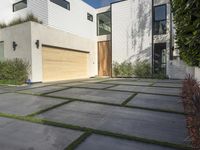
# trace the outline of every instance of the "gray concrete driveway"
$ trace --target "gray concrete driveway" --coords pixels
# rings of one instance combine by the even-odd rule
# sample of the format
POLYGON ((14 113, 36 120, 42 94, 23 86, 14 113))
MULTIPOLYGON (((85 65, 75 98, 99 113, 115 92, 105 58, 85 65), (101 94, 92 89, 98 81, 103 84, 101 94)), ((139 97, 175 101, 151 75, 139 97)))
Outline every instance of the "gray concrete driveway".
POLYGON ((32 86, 20 87, 6 87, 0 86, 0 142, 1 150, 179 150, 190 149, 186 140, 188 136, 186 126, 184 111, 182 106, 180 97, 181 87, 181 80, 137 79, 87 79, 89 80, 70 81, 45 84, 37 84, 32 86))

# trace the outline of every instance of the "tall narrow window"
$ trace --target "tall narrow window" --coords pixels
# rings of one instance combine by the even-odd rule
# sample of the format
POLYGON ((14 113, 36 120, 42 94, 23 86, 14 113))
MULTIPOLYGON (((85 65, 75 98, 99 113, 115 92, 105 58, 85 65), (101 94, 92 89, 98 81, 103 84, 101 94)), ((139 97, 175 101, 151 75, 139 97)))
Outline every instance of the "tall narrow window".
POLYGON ((1 42, 0 40, 0 61, 4 60, 4 42, 1 42))
POLYGON ((161 5, 157 6, 154 7, 154 35, 166 34, 166 21, 167 23, 166 18, 167 20, 166 11, 166 3, 165 5, 161 5))
POLYGON ((18 2, 13 4, 13 12, 26 8, 27 8, 27 0, 23 0, 18 2))
POLYGON ((70 3, 68 1, 64 0, 49 0, 52 2, 68 10, 70 10, 70 3))
POLYGON ((93 15, 92 15, 89 13, 87 13, 87 19, 92 22, 93 22, 93 15))
POLYGON ((97 15, 97 33, 99 36, 102 35, 106 35, 111 34, 111 13, 110 11, 108 12, 101 13, 97 15))

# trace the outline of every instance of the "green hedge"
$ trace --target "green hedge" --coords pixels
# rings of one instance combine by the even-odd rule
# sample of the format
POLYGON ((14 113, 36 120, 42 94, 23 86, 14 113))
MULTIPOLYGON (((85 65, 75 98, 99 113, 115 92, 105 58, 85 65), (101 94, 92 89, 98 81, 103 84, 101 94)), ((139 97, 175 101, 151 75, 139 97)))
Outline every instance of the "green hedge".
POLYGON ((128 62, 124 62, 120 64, 121 63, 114 62, 113 65, 113 76, 118 77, 139 77, 144 78, 151 77, 151 67, 149 63, 147 63, 149 62, 145 60, 143 61, 139 61, 139 60, 134 63, 128 62))
POLYGON ((176 38, 178 47, 180 51, 180 55, 183 60, 188 64, 192 66, 199 66, 200 68, 200 0, 171 0, 172 5, 173 9, 174 19, 176 30, 176 38))
POLYGON ((24 61, 21 59, 14 59, 12 60, 1 61, 0 64, 0 83, 3 84, 13 84, 18 85, 23 84, 27 81, 29 72, 29 63, 24 61))

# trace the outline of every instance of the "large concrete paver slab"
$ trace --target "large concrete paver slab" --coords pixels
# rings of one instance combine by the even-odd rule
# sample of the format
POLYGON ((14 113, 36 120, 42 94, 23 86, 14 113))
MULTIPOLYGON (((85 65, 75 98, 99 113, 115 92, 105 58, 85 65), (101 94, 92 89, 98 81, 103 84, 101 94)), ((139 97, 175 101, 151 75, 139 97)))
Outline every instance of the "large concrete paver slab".
POLYGON ((184 81, 182 80, 177 80, 173 79, 175 80, 171 79, 173 80, 165 79, 163 80, 157 80, 157 82, 164 83, 180 83, 180 84, 184 81))
POLYGON ((60 99, 48 98, 36 96, 22 94, 12 93, 8 93, 6 94, 0 94, 0 112, 5 113, 20 115, 27 115, 41 110, 59 104, 63 102, 64 101, 60 99))
POLYGON ((87 127, 118 133, 135 136, 162 141, 180 144, 184 144, 184 140, 187 136, 187 133, 185 120, 185 116, 183 115, 168 113, 150 111, 138 109, 134 109, 122 107, 111 106, 91 103, 81 102, 72 102, 70 103, 49 111, 39 115, 38 117, 69 124, 78 125, 83 127, 87 127))
POLYGON ((54 86, 47 86, 43 87, 35 88, 31 89, 19 91, 23 93, 36 94, 40 95, 43 94, 56 91, 59 90, 66 89, 64 87, 54 86))
POLYGON ((108 88, 114 85, 112 84, 108 84, 94 83, 89 83, 87 84, 83 83, 85 84, 81 83, 83 84, 79 83, 75 84, 76 83, 72 84, 68 84, 60 85, 61 86, 69 87, 67 86, 75 87, 86 88, 97 89, 101 89, 108 88))
POLYGON ((152 86, 166 87, 170 87, 181 88, 182 86, 182 84, 178 83, 156 83, 152 86))
POLYGON ((148 93, 153 94, 160 94, 171 95, 180 96, 181 90, 180 88, 173 88, 157 87, 152 87, 136 86, 122 85, 118 85, 118 86, 110 88, 108 89, 115 90, 125 91, 134 92, 148 93))
POLYGON ((180 112, 184 112, 183 105, 182 107, 181 99, 180 97, 172 96, 155 95, 151 94, 137 94, 127 105, 131 106, 135 106, 147 108, 157 109, 173 111, 180 112))
POLYGON ((134 93, 126 92, 111 91, 99 90, 88 89, 80 88, 73 88, 69 89, 53 93, 47 95, 52 96, 53 96, 65 98, 71 98, 84 100, 88 100, 98 102, 104 102, 117 104, 121 104, 123 102, 133 94, 134 93))
POLYGON ((174 149, 173 149, 156 145, 141 143, 142 142, 131 141, 115 138, 106 136, 96 135, 91 135, 90 137, 86 139, 83 143, 78 146, 75 150, 176 150, 174 149))
POLYGON ((68 145, 78 138, 82 133, 82 132, 72 130, 53 127, 37 124, 10 119, 4 118, 0 118, 0 149, 3 150, 61 150, 65 149, 68 145))
POLYGON ((132 81, 128 80, 130 81, 124 80, 126 81, 121 80, 123 81, 107 81, 103 83, 116 84, 120 84, 124 85, 122 84, 129 85, 134 85, 147 86, 151 85, 153 82, 152 83, 150 82, 144 82, 136 81, 132 81))
POLYGON ((8 90, 4 89, 0 89, 0 94, 8 92, 8 90))

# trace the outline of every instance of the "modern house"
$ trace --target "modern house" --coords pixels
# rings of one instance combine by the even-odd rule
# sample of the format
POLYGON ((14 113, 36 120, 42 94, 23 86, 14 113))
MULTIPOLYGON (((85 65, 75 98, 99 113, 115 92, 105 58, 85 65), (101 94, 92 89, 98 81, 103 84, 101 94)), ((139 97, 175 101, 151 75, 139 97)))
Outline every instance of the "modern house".
POLYGON ((44 23, 41 24, 29 22, 2 29, 0 29, 0 60, 16 58, 21 58, 29 61, 31 67, 30 78, 32 82, 42 82, 86 78, 96 76, 112 76, 112 63, 128 61, 134 62, 138 59, 143 60, 148 60, 152 65, 153 73, 163 72, 171 78, 184 78, 185 73, 194 73, 193 68, 186 66, 180 59, 174 43, 174 32, 172 19, 171 8, 169 0, 126 0, 114 3, 109 6, 98 9, 93 8, 81 0, 2 0, 0 7, 0 22, 8 23, 15 18, 21 17, 22 18, 31 13, 44 23))

